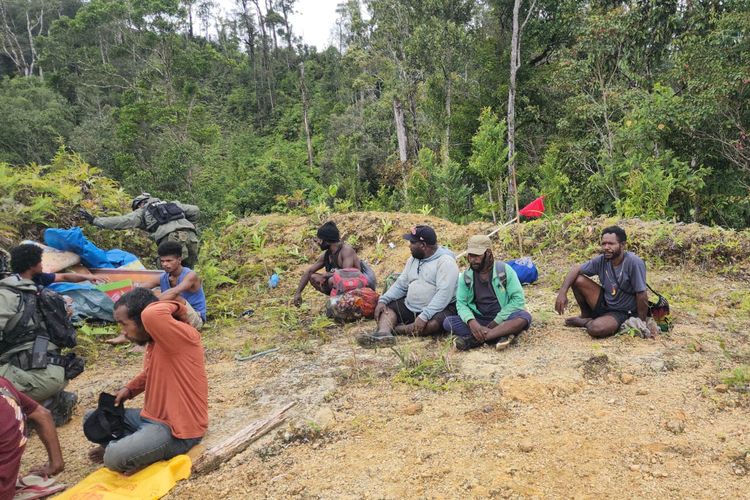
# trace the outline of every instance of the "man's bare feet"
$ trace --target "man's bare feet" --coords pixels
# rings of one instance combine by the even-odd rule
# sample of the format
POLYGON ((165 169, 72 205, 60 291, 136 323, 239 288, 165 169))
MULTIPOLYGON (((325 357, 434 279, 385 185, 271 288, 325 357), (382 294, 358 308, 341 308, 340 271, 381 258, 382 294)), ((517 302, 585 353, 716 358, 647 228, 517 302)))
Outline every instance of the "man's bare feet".
POLYGON ((565 326, 571 327, 580 328, 586 327, 591 320, 591 318, 584 318, 579 316, 577 317, 572 317, 568 318, 564 321, 565 326))
POLYGON ((105 340, 106 343, 113 345, 119 345, 126 344, 130 342, 125 336, 124 334, 121 334, 116 337, 111 339, 105 340))
POLYGON ((98 447, 92 448, 88 451, 88 456, 90 460, 94 463, 100 464, 103 463, 103 458, 105 450, 104 446, 96 446, 98 447))

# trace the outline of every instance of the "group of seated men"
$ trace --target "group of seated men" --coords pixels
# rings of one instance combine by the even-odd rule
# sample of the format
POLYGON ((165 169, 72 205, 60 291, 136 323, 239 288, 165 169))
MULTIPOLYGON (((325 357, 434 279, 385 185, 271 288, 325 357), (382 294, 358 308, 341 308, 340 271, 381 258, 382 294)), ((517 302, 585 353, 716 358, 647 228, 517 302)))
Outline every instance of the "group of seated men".
MULTIPOLYGON (((426 336, 446 332, 454 335, 456 349, 466 350, 486 344, 495 345, 498 350, 504 349, 531 325, 532 317, 526 309, 524 292, 516 273, 509 264, 495 260, 490 238, 482 234, 469 237, 466 251, 469 268, 460 273, 454 253, 439 244, 436 233, 430 226, 419 225, 403 236, 409 243, 411 256, 396 280, 379 299, 374 314, 377 325, 375 331, 358 336, 357 341, 363 348, 394 345, 396 335, 426 336)), ((645 322, 648 311, 648 304, 645 263, 637 256, 625 250, 627 238, 625 231, 616 225, 603 229, 601 236, 601 254, 582 264, 573 266, 560 287, 554 310, 563 315, 568 305, 567 293, 572 288, 581 315, 566 319, 566 326, 585 328, 592 337, 612 336, 629 317, 638 317, 645 322), (598 276, 599 284, 592 280, 591 276, 598 276)), ((339 230, 333 222, 328 222, 318 229, 317 242, 324 253, 303 274, 294 297, 295 305, 301 304, 301 293, 309 281, 317 291, 330 294, 332 276, 336 269, 353 267, 372 271, 350 245, 341 241, 339 230)), ((376 278, 372 275, 368 282, 374 283, 376 278)))
MULTIPOLYGON (((144 366, 142 372, 115 393, 116 405, 144 393, 144 408, 125 410, 123 436, 92 449, 90 455, 93 460, 102 461, 110 469, 123 472, 132 472, 158 460, 166 459, 185 452, 200 441, 208 426, 207 398, 208 388, 204 362, 204 350, 198 330, 205 319, 205 297, 200 280, 194 272, 182 265, 182 250, 178 242, 166 241, 159 245, 160 262, 164 271, 160 279, 126 293, 114 305, 114 319, 119 324, 124 340, 145 347, 144 366), (161 288, 159 298, 150 290, 151 286, 161 288)), ((63 469, 64 463, 55 427, 69 421, 77 399, 75 394, 63 390, 68 382, 67 358, 60 355, 60 346, 50 342, 44 313, 37 301, 43 287, 59 281, 99 281, 95 276, 87 274, 55 274, 42 272, 42 248, 32 244, 21 244, 10 251, 11 275, 0 281, 0 423, 0 498, 11 498, 27 437, 26 420, 34 421, 50 458, 47 464, 32 471, 52 476, 63 469), (35 352, 40 339, 46 352, 35 352), (13 432, 5 432, 6 423, 13 432)), ((90 411, 84 420, 91 418, 90 411)))
MULTIPOLYGON (((126 341, 145 347, 143 370, 114 394, 116 406, 143 393, 143 408, 124 411, 125 433, 90 450, 90 457, 116 471, 131 473, 154 462, 186 452, 201 440, 208 427, 208 387, 201 336, 198 330, 205 318, 205 297, 195 272, 181 265, 181 249, 167 241, 158 247, 164 274, 157 284, 163 292, 159 298, 148 287, 139 287, 123 295, 114 305, 114 316, 126 341)), ((403 236, 409 243, 411 255, 397 279, 380 298, 375 310, 377 329, 356 339, 364 347, 393 345, 396 335, 424 336, 447 332, 455 335, 455 345, 460 351, 493 343, 499 351, 512 343, 516 337, 530 327, 532 318, 526 309, 523 289, 512 266, 494 259, 490 238, 481 234, 469 238, 466 250, 469 266, 462 274, 451 251, 439 245, 434 228, 420 224, 403 236)), ((30 349, 34 339, 9 349, 8 323, 16 318, 21 298, 9 288, 25 286, 34 291, 38 285, 66 279, 78 281, 81 276, 45 275, 41 272, 41 249, 33 245, 22 245, 11 251, 12 276, 0 282, 0 363, 0 422, 9 423, 14 431, 0 434, 0 496, 12 488, 19 470, 21 453, 27 439, 23 425, 26 417, 35 422, 50 459, 39 471, 50 476, 65 467, 50 412, 35 402, 47 399, 66 385, 63 373, 51 362, 45 370, 18 368, 16 353, 30 349)), ((602 230, 600 255, 570 270, 559 291, 554 309, 562 315, 567 307, 567 293, 571 288, 582 313, 565 321, 566 325, 585 328, 593 338, 615 334, 623 322, 633 315, 645 321, 648 310, 646 272, 644 261, 625 249, 626 233, 616 225, 602 230), (599 277, 599 285, 589 278, 595 275, 599 277)), ((293 301, 300 304, 301 293, 308 282, 323 293, 331 293, 331 273, 344 266, 358 268, 368 277, 368 286, 375 287, 375 274, 341 238, 337 227, 331 221, 319 229, 317 241, 324 253, 303 275, 293 301)), ((90 411, 84 418, 84 424, 93 417, 90 411)))

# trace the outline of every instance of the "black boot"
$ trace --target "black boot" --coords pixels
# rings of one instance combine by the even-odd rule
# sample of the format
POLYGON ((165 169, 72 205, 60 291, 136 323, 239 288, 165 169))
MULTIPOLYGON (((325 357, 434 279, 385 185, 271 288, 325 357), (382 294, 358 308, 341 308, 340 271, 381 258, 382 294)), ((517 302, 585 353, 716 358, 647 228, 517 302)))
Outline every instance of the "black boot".
POLYGON ((73 411, 77 403, 77 396, 75 393, 64 391, 60 391, 59 393, 43 402, 43 406, 51 412, 55 426, 59 427, 65 424, 71 420, 73 411))

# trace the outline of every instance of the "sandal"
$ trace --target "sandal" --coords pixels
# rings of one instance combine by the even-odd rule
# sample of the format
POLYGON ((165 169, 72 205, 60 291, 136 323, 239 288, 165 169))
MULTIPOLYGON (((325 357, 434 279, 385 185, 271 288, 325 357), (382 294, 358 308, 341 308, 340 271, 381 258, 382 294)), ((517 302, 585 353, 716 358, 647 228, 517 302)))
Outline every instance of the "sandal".
POLYGON ((499 351, 505 350, 509 345, 511 345, 516 337, 515 335, 509 335, 507 336, 501 337, 496 344, 495 347, 496 350, 499 351))

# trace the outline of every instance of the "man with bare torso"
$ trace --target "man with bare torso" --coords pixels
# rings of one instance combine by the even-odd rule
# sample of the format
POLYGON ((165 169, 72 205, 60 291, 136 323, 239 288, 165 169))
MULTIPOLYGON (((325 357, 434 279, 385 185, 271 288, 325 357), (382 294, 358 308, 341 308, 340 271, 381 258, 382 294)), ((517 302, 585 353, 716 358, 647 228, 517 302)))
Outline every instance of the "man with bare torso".
POLYGON ((339 269, 354 268, 360 270, 367 278, 369 288, 375 289, 376 285, 375 274, 368 264, 360 259, 353 247, 347 243, 341 241, 339 229, 332 220, 322 225, 317 231, 316 242, 323 252, 315 263, 306 270, 303 274, 294 297, 294 305, 299 306, 302 301, 302 292, 309 282, 319 292, 329 296, 332 289, 331 279, 335 270, 339 269), (322 268, 325 272, 319 273, 322 268))

